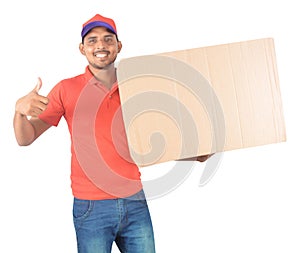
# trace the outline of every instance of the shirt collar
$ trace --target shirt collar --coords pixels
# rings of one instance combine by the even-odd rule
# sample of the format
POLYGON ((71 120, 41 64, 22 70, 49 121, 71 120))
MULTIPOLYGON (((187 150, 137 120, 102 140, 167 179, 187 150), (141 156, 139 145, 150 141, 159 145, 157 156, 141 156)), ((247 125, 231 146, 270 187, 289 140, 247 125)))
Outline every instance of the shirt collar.
MULTIPOLYGON (((85 71, 84 78, 85 76, 86 81, 92 84, 96 85, 100 85, 102 86, 101 82, 97 80, 91 71, 90 72, 89 66, 86 66, 85 71)), ((112 86, 110 92, 116 91, 118 88, 118 82, 116 81, 112 86)))

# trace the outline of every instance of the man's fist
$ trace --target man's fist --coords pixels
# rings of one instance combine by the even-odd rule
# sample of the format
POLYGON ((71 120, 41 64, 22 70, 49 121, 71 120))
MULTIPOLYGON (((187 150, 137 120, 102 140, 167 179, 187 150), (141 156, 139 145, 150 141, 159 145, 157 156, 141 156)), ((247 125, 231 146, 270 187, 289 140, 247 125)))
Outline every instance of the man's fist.
POLYGON ((40 78, 38 78, 38 80, 37 84, 33 90, 25 96, 19 99, 16 104, 16 112, 20 113, 21 115, 30 116, 36 117, 44 111, 47 107, 49 100, 47 97, 39 95, 39 90, 40 90, 42 86, 42 82, 40 78))

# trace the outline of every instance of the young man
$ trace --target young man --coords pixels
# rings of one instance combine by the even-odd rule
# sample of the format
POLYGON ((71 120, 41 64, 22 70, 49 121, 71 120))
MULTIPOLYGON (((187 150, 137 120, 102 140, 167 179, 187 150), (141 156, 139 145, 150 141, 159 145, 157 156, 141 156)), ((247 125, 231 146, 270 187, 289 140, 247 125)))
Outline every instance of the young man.
POLYGON ((38 94, 42 84, 40 79, 34 90, 17 101, 14 121, 15 135, 19 145, 29 145, 50 127, 58 124, 62 116, 66 119, 71 135, 72 144, 71 175, 74 198, 73 213, 78 245, 78 252, 87 253, 111 252, 112 243, 115 241, 121 252, 142 253, 148 253, 155 252, 153 230, 147 204, 142 189, 138 167, 130 160, 122 118, 120 112, 120 104, 115 67, 114 63, 122 47, 121 43, 117 37, 117 30, 113 20, 97 14, 83 25, 82 32, 82 43, 80 43, 80 52, 87 58, 88 66, 84 74, 62 81, 55 86, 46 98, 38 94), (32 116, 29 120, 26 116, 32 116))
MULTIPOLYGON (((15 134, 18 144, 23 146, 31 144, 43 133, 52 126, 57 126, 62 116, 66 119, 71 136, 71 181, 74 198, 73 215, 79 253, 102 253, 111 252, 112 244, 116 243, 121 252, 140 253, 151 253, 155 252, 154 238, 152 224, 146 200, 143 192, 139 169, 130 158, 120 107, 117 78, 114 63, 122 47, 121 43, 118 39, 116 25, 112 19, 97 14, 83 25, 81 36, 82 40, 79 47, 80 51, 86 58, 88 62, 85 73, 59 82, 50 92, 46 98, 38 93, 42 85, 40 78, 36 87, 28 94, 17 101, 15 110, 14 123, 15 134)), ((198 161, 203 161, 208 158, 202 157, 198 161)))

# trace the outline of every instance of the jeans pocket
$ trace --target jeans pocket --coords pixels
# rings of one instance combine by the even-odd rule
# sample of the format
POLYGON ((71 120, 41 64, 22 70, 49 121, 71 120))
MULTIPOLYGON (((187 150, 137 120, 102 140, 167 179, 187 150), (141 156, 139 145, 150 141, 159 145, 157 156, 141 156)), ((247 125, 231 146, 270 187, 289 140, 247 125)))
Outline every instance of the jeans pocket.
POLYGON ((146 197, 143 190, 141 190, 141 191, 132 196, 132 200, 138 201, 137 202, 142 204, 143 205, 147 206, 147 202, 146 197))
POLYGON ((91 211, 92 209, 93 202, 90 200, 83 200, 75 198, 74 197, 73 210, 73 217, 75 220, 87 217, 91 211))

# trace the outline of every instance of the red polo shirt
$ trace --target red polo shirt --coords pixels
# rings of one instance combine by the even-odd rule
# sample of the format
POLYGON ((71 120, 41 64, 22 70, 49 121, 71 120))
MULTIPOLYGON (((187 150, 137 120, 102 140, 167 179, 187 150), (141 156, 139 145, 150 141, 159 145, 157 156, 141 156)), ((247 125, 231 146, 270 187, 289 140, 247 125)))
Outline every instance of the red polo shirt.
POLYGON ((94 77, 87 67, 84 74, 68 79, 63 80, 56 85, 50 92, 48 96, 49 102, 47 109, 38 117, 42 120, 54 126, 57 126, 62 116, 65 118, 71 135, 71 185, 73 194, 76 198, 93 200, 108 199, 130 196, 141 190, 142 186, 140 178, 140 173, 138 168, 131 159, 129 152, 127 140, 122 115, 117 82, 109 90, 98 81, 94 77))

